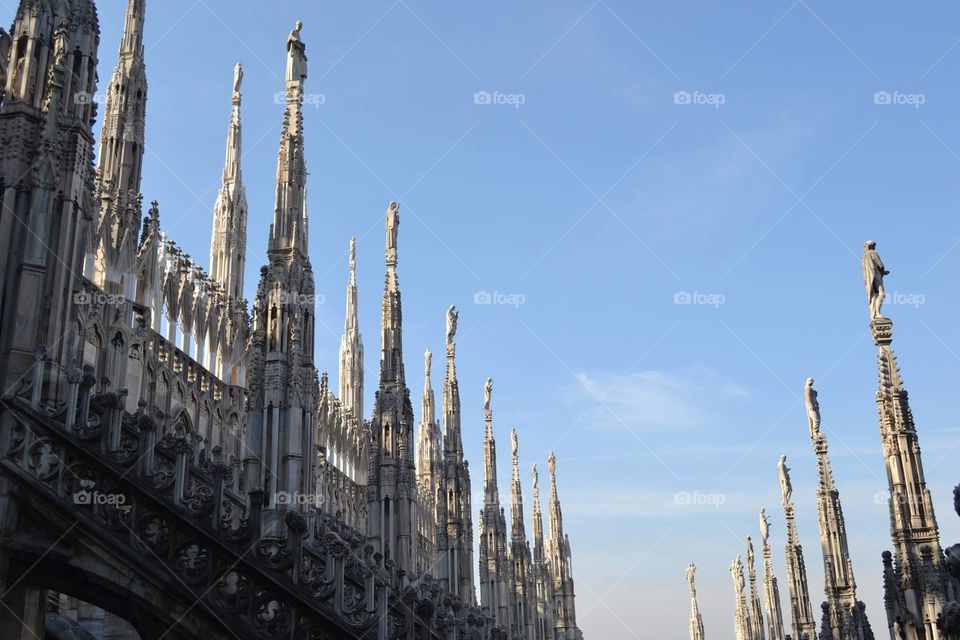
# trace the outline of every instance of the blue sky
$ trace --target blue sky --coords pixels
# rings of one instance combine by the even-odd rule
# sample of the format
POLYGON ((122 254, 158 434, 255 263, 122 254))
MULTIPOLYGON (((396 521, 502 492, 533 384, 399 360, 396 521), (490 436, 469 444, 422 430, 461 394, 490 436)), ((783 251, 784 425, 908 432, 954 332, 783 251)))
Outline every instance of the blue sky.
MULTIPOLYGON (((958 9, 954 3, 785 2, 719 3, 538 0, 473 4, 377 0, 362 3, 181 1, 149 2, 146 41, 150 88, 143 193, 160 201, 162 227, 207 265, 212 209, 222 168, 233 63, 244 62, 244 174, 250 206, 247 291, 254 291, 272 216, 285 39, 296 18, 304 20, 314 107, 305 111, 312 258, 320 295, 316 363, 333 374, 343 318, 348 238, 358 236, 358 274, 370 396, 377 369, 384 209, 391 198, 401 200, 400 264, 408 380, 416 400, 422 388, 421 353, 442 348, 444 309, 453 302, 461 308, 458 362, 463 396, 465 444, 481 491, 482 380, 494 377, 494 423, 501 443, 518 427, 524 471, 556 449, 565 522, 573 546, 579 622, 588 639, 687 638, 686 563, 697 561, 702 612, 710 639, 733 639, 730 562, 757 527, 757 508, 767 506, 784 611, 788 611, 776 460, 788 454, 815 610, 823 595, 814 498, 816 470, 800 395, 806 376, 816 377, 860 589, 876 633, 884 630, 879 553, 890 545, 886 508, 874 499, 886 486, 874 401, 876 374, 859 261, 862 242, 872 238, 892 272, 887 282, 897 350, 920 434, 944 545, 960 541, 960 522, 950 507, 960 432, 953 406, 960 348, 949 323, 958 306, 960 155, 958 9), (681 493, 717 497, 721 505, 682 505, 674 498, 681 493), (497 301, 523 304, 477 304, 487 292, 497 301)), ((101 82, 109 77, 120 38, 124 1, 102 0, 101 82)), ((501 446, 500 478, 509 478, 509 460, 501 446)))

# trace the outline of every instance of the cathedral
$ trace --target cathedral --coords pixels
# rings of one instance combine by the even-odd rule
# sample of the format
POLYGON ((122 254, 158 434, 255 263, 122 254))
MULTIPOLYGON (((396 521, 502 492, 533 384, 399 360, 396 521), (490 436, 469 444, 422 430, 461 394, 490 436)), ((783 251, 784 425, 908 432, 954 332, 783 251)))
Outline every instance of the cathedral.
MULTIPOLYGON (((747 580, 740 554, 729 567, 734 589, 734 631, 736 640, 873 640, 888 637, 892 640, 960 640, 960 543, 943 550, 930 491, 926 484, 917 431, 893 346, 893 321, 880 313, 885 295, 884 277, 889 274, 878 254, 875 243, 869 240, 863 247, 862 267, 868 302, 871 335, 876 346, 879 384, 876 395, 882 450, 887 472, 890 531, 894 550, 881 553, 885 620, 873 624, 888 631, 874 633, 865 605, 858 597, 840 495, 831 466, 826 435, 821 431, 821 407, 812 377, 806 380, 803 391, 809 433, 818 466, 817 511, 823 562, 824 590, 819 627, 813 609, 803 552, 797 533, 792 485, 785 455, 781 455, 777 465, 787 541, 785 548, 789 610, 792 635, 786 634, 777 578, 773 574, 769 538, 770 519, 762 506, 759 515, 763 562, 763 605, 758 592, 754 549, 750 535, 746 538, 747 580)), ((706 640, 704 625, 699 609, 695 579, 696 565, 691 562, 687 569, 690 597, 690 640, 706 640)), ((954 507, 960 517, 960 484, 954 490, 954 507)))
MULTIPOLYGON (((471 505, 472 481, 463 441, 456 354, 457 308, 446 311, 443 385, 438 414, 429 350, 424 359, 425 380, 418 417, 406 382, 399 266, 401 206, 391 201, 386 209, 379 376, 371 382, 364 374, 355 242, 351 241, 337 386, 314 362, 316 292, 310 254, 303 103, 309 68, 299 21, 286 38, 282 134, 279 142, 273 219, 253 301, 243 297, 249 207, 242 172, 242 65, 234 70, 222 181, 212 215, 209 265, 203 266, 163 231, 160 201, 144 202, 141 190, 148 94, 144 39, 147 0, 128 0, 116 67, 102 87, 98 85, 99 24, 94 0, 20 0, 9 34, 0 29, 0 377, 4 390, 0 409, 0 638, 67 638, 75 625, 111 640, 256 638, 293 639, 581 640, 576 617, 571 542, 564 531, 555 454, 548 456, 547 528, 543 525, 538 468, 532 467, 531 541, 525 520, 518 433, 510 433, 512 471, 508 515, 499 493, 492 379, 484 385, 483 505, 471 505)), ((941 561, 939 546, 921 559, 912 550, 935 542, 936 526, 915 522, 902 550, 918 563, 941 561)), ((903 428, 905 396, 891 388, 889 430, 903 428)), ((924 594, 909 590, 910 606, 924 594)), ((838 603, 849 594, 838 584, 838 603)))

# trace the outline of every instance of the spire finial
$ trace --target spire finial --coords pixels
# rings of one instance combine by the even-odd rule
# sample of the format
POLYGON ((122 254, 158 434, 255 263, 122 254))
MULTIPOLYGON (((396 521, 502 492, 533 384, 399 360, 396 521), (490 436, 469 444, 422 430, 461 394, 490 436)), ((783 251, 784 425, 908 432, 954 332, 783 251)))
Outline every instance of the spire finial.
POLYGON ((297 83, 301 85, 307 77, 307 57, 305 51, 305 44, 301 41, 300 32, 303 27, 303 22, 298 20, 290 34, 287 41, 287 46, 288 58, 286 72, 286 81, 288 84, 293 83, 297 83))
POLYGON ((399 214, 399 204, 395 201, 391 201, 388 206, 385 217, 386 237, 386 262, 388 267, 396 267, 397 255, 398 229, 400 221, 399 214))
POLYGON ((430 388, 430 380, 432 360, 432 353, 430 349, 425 350, 425 388, 430 388))
POLYGON ((491 410, 490 404, 493 386, 493 382, 492 378, 488 377, 485 382, 484 389, 484 404, 483 406, 485 411, 490 412, 491 410))
POLYGON ((864 245, 862 257, 863 273, 871 321, 885 319, 881 312, 881 308, 885 295, 883 278, 890 273, 885 267, 876 250, 876 243, 869 239, 864 245))

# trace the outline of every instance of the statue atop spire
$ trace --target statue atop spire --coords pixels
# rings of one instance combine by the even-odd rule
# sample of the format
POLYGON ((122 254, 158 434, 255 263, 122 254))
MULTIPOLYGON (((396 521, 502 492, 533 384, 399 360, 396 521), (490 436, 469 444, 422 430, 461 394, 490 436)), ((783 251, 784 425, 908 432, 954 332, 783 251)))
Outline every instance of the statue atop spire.
POLYGON ((286 83, 302 83, 307 77, 307 57, 305 51, 305 45, 302 41, 300 35, 303 25, 302 21, 297 21, 287 40, 287 47, 288 55, 286 71, 286 83))
POLYGON ((792 500, 792 485, 789 473, 790 469, 786 464, 786 455, 781 455, 778 464, 778 468, 786 525, 787 538, 785 552, 793 638, 797 640, 815 640, 816 632, 808 586, 802 547, 799 543, 792 500))
POLYGON ((691 602, 690 621, 690 640, 705 640, 704 628, 702 618, 698 608, 697 593, 695 582, 696 565, 691 561, 686 570, 686 577, 688 584, 691 602))
POLYGON ((767 629, 769 640, 784 640, 784 629, 778 583, 773 571, 772 553, 769 543, 769 530, 770 524, 764 508, 760 508, 759 519, 761 534, 761 551, 764 563, 764 574, 763 581, 766 610, 767 629))
POLYGON ((484 388, 484 410, 488 412, 491 410, 490 407, 491 397, 493 385, 493 379, 488 377, 485 383, 484 388))
POLYGON ((819 433, 821 419, 820 414, 820 408, 816 391, 813 387, 814 379, 808 377, 805 384, 804 393, 804 397, 810 433, 811 438, 815 438, 819 433))
POLYGON ((786 506, 792 502, 792 485, 789 474, 790 468, 786 466, 786 455, 781 455, 778 464, 778 471, 782 497, 782 505, 786 506))
POLYGON ((454 344, 453 339, 457 330, 457 323, 459 315, 455 305, 450 305, 446 314, 446 344, 449 346, 454 344))
POLYGON ((883 319, 881 308, 885 295, 883 277, 889 274, 876 251, 876 243, 868 240, 864 245, 862 259, 863 273, 871 320, 883 319))

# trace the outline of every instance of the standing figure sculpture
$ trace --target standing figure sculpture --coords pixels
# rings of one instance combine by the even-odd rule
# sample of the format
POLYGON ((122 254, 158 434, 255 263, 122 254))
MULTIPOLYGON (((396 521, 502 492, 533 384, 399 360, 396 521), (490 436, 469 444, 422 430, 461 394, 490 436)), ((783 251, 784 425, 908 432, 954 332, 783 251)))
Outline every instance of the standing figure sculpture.
POLYGON ((782 503, 785 508, 790 503, 792 496, 792 485, 789 474, 790 468, 786 466, 786 455, 782 454, 778 462, 778 471, 782 497, 782 503))
POLYGON ((821 420, 819 403, 817 397, 817 392, 813 387, 814 379, 808 378, 805 385, 804 396, 811 438, 815 438, 819 433, 820 424, 821 420))
POLYGON ((289 35, 287 43, 288 56, 288 60, 286 72, 286 82, 299 82, 307 78, 307 58, 305 52, 305 46, 300 37, 300 32, 303 26, 302 21, 297 21, 294 28, 289 35))
POLYGON ((733 579, 737 596, 741 597, 744 591, 745 583, 743 572, 743 566, 740 555, 739 554, 730 566, 729 570, 733 579))
POLYGON ((485 411, 490 411, 490 406, 492 390, 493 383, 491 378, 487 378, 484 387, 484 405, 483 407, 485 411))
POLYGON ((429 373, 431 369, 432 361, 432 353, 429 349, 425 351, 425 371, 429 373))
POLYGON ((399 204, 395 201, 390 201, 386 214, 386 243, 388 255, 396 256, 398 233, 398 227, 400 222, 399 217, 399 204))
POLYGON ((454 336, 455 336, 457 329, 457 324, 459 313, 457 310, 455 305, 450 305, 447 311, 446 318, 446 341, 447 345, 452 345, 454 336))
POLYGON ((875 241, 867 241, 864 245, 862 259, 863 273, 871 320, 882 319, 881 308, 885 295, 883 280, 884 276, 889 274, 875 249, 876 245, 875 241))
POLYGON ((686 570, 686 577, 688 582, 690 593, 691 598, 696 598, 696 591, 695 580, 696 566, 692 561, 688 566, 686 570))
POLYGON ((244 74, 242 64, 238 62, 235 66, 234 80, 233 87, 233 94, 239 94, 244 74))
POLYGON ((768 542, 770 525, 769 518, 766 514, 765 508, 761 507, 759 514, 759 520, 761 535, 761 541, 763 546, 767 546, 768 542))

